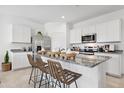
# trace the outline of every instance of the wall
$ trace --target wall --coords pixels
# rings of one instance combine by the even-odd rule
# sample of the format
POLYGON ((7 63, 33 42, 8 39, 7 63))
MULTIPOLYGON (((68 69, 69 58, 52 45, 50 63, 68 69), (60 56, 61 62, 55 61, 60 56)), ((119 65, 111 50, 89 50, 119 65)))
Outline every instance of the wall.
MULTIPOLYGON (((104 22, 105 22, 116 19, 121 19, 122 25, 121 29, 122 27, 122 34, 121 32, 122 38, 122 42, 115 45, 119 45, 117 46, 118 48, 119 49, 124 51, 124 9, 121 10, 107 14, 94 18, 88 20, 82 21, 78 23, 74 24, 74 26, 72 27, 76 28, 80 28, 90 25, 98 24, 104 22)), ((123 67, 122 68, 124 74, 124 53, 123 55, 123 59, 122 63, 123 67)))
POLYGON ((51 46, 52 50, 55 50, 61 48, 65 48, 65 50, 68 46, 67 41, 66 43, 66 39, 67 35, 66 37, 67 32, 66 34, 67 30, 67 24, 62 22, 52 22, 50 23, 46 23, 45 26, 45 30, 47 33, 51 38, 51 46))
POLYGON ((13 48, 20 48, 28 46, 30 46, 30 44, 12 44, 10 41, 10 36, 11 38, 10 33, 9 24, 20 24, 25 25, 31 27, 32 31, 32 35, 33 34, 37 33, 35 31, 39 30, 43 31, 44 30, 44 26, 43 25, 36 22, 31 21, 31 20, 20 17, 11 16, 3 15, 0 14, 0 71, 1 69, 1 62, 3 62, 4 58, 5 51, 10 49, 13 48))

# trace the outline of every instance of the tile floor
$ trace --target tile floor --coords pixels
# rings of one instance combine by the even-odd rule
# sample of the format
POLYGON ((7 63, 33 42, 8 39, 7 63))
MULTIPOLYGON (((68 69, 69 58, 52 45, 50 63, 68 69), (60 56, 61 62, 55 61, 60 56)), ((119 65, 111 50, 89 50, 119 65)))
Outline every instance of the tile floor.
MULTIPOLYGON (((26 69, 14 71, 2 72, 0 72, 0 79, 1 83, 0 84, 0 88, 33 88, 33 84, 28 85, 30 84, 28 84, 29 74, 31 70, 32 69, 28 68, 26 69)), ((106 76, 107 81, 106 82, 107 88, 124 88, 124 77, 120 78, 115 78, 110 76, 106 76)))

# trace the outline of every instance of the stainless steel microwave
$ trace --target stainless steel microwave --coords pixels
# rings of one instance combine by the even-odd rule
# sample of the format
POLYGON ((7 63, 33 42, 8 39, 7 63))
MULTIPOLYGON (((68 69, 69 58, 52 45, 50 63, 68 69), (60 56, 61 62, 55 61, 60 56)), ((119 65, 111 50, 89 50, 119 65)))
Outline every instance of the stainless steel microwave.
POLYGON ((84 35, 81 37, 82 43, 95 43, 96 41, 96 34, 86 34, 88 35, 84 35))

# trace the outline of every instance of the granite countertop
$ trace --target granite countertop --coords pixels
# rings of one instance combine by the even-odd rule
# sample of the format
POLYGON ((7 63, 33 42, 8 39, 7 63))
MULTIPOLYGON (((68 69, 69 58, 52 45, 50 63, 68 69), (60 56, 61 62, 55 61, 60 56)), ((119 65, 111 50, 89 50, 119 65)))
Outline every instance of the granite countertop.
POLYGON ((25 51, 21 49, 11 49, 10 51, 14 53, 19 53, 28 52, 32 52, 30 51, 25 51))
POLYGON ((106 52, 94 52, 97 53, 102 53, 115 54, 123 54, 123 50, 114 50, 116 51, 106 52))
POLYGON ((86 55, 78 54, 75 59, 75 63, 79 64, 90 67, 94 67, 103 62, 105 62, 111 58, 112 57, 107 56, 103 56, 93 55, 86 55))
POLYGON ((111 58, 112 57, 105 56, 101 56, 91 55, 87 55, 77 54, 75 60, 66 60, 59 58, 49 57, 45 55, 41 55, 44 57, 47 57, 48 58, 57 60, 70 63, 75 64, 86 66, 91 68, 94 67, 103 62, 105 62, 111 58))

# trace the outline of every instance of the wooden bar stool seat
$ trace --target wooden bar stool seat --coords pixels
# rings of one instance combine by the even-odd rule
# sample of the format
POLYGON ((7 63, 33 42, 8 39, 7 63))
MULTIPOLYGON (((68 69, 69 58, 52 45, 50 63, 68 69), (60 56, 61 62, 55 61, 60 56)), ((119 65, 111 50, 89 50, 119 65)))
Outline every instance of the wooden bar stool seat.
MULTIPOLYGON (((75 72, 69 71, 71 70, 64 69, 63 71, 66 78, 66 83, 67 85, 69 85, 78 79, 81 75, 81 74, 75 72)), ((65 83, 64 81, 60 81, 63 83, 65 83)), ((77 86, 76 85, 76 87, 77 87, 77 86)))

